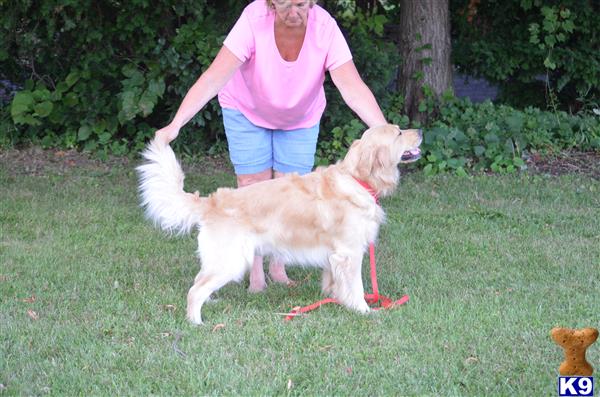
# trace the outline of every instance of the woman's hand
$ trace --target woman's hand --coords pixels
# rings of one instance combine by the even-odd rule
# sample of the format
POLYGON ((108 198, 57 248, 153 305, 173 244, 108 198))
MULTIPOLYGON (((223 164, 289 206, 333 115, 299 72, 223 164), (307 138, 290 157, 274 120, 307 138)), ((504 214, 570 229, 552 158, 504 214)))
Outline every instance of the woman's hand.
POLYGON ((172 124, 170 124, 165 127, 156 131, 155 134, 155 140, 159 141, 165 145, 167 145, 177 137, 179 133, 180 128, 172 124))
POLYGON ((368 86, 364 82, 360 76, 352 60, 351 60, 334 69, 329 71, 331 77, 334 84, 337 88, 346 104, 350 107, 369 128, 386 124, 386 120, 374 96, 368 86))

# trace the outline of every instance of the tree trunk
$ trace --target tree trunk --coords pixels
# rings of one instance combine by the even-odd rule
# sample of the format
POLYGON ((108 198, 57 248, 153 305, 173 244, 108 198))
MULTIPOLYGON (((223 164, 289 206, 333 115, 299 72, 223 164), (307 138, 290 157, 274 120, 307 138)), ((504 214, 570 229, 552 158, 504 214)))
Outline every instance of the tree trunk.
POLYGON ((399 79, 399 89, 405 96, 405 111, 411 120, 422 122, 427 121, 428 112, 419 112, 419 106, 421 102, 427 99, 423 87, 429 87, 435 99, 439 98, 443 92, 452 87, 452 69, 450 56, 451 52, 449 0, 401 0, 400 9, 400 32, 399 43, 402 60, 399 79))

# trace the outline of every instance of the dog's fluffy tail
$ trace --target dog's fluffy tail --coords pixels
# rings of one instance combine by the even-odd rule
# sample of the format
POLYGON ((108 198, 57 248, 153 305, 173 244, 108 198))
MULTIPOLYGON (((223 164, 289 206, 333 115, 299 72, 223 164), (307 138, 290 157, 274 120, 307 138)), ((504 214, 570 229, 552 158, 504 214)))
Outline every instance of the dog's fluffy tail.
POLYGON ((190 232, 192 228, 201 224, 202 204, 205 199, 200 197, 197 193, 193 194, 184 192, 184 174, 171 147, 153 139, 142 154, 146 162, 136 168, 139 176, 139 187, 141 198, 141 204, 145 209, 147 217, 154 221, 157 226, 170 233, 185 234, 190 232))

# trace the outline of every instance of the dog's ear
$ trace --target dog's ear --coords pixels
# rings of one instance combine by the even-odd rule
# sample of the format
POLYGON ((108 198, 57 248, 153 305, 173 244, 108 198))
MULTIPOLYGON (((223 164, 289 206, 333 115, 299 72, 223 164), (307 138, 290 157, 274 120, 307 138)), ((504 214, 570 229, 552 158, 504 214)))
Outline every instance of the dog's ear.
POLYGON ((375 160, 374 167, 378 167, 380 169, 389 167, 389 165, 391 161, 391 155, 389 147, 385 146, 379 146, 375 151, 375 160))
POLYGON ((358 154, 358 159, 356 163, 356 169, 361 178, 365 178, 372 175, 380 170, 385 169, 389 166, 391 159, 390 149, 385 146, 378 146, 370 145, 362 149, 358 154))
POLYGON ((373 152, 372 148, 365 148, 368 150, 363 150, 358 153, 358 158, 355 166, 358 176, 362 179, 366 179, 370 175, 373 168, 374 161, 375 157, 375 153, 373 152))
POLYGON ((372 146, 361 153, 357 168, 360 172, 360 175, 366 176, 373 175, 379 171, 388 168, 391 161, 391 154, 389 148, 385 146, 372 146))
POLYGON ((391 158, 390 148, 383 145, 374 145, 357 139, 351 146, 344 160, 349 167, 356 171, 357 176, 363 179, 365 179, 380 170, 388 168, 390 166, 391 158))

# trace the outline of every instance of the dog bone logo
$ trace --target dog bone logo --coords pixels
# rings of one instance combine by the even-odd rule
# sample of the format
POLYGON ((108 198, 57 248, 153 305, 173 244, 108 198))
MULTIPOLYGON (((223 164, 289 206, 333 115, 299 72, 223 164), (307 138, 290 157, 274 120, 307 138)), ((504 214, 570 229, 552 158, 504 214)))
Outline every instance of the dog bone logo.
POLYGON ((565 359, 561 364, 559 368, 559 372, 561 376, 591 376, 593 372, 593 368, 587 360, 585 354, 587 348, 595 342, 599 334, 598 330, 594 328, 585 328, 578 330, 557 327, 551 330, 551 337, 556 343, 564 349, 565 359))

